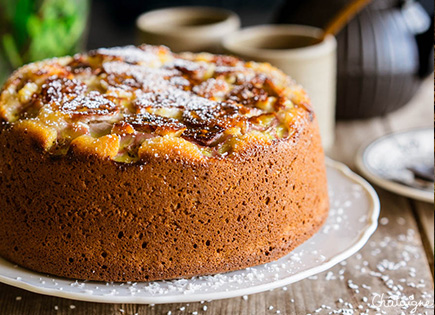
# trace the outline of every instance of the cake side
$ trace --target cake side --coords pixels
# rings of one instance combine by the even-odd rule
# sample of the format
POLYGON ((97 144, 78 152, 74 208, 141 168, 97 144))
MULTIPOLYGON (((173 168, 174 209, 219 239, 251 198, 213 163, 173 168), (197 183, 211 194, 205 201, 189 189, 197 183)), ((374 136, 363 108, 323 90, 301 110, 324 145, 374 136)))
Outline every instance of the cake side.
POLYGON ((13 262, 33 270, 70 278, 106 281, 141 281, 167 279, 231 271, 268 262, 283 256, 314 234, 327 218, 328 200, 325 167, 316 122, 307 120, 305 126, 291 139, 266 148, 259 147, 242 156, 200 163, 174 158, 161 157, 147 160, 145 164, 122 164, 94 156, 59 158, 46 155, 32 138, 27 137, 23 131, 4 130, 0 137, 1 156, 0 208, 0 255, 13 262))

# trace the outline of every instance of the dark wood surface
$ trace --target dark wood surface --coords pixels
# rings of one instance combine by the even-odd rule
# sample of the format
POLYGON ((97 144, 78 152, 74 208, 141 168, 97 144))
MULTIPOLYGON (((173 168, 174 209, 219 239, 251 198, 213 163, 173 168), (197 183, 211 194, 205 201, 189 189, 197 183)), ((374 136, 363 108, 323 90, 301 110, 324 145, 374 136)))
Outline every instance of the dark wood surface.
MULTIPOLYGON (((402 314, 412 314, 412 307, 404 310, 399 307, 382 307, 378 310, 370 308, 374 294, 385 295, 395 293, 405 300, 413 296, 415 301, 423 303, 433 301, 434 210, 433 205, 399 196, 375 186, 381 201, 381 211, 379 228, 361 251, 344 262, 321 274, 285 287, 249 296, 201 303, 156 305, 108 304, 91 303, 76 301, 32 293, 0 283, 0 314, 159 314, 222 314, 332 314, 342 312, 339 314, 402 314)), ((408 129, 412 127, 433 126, 432 81, 428 80, 413 100, 405 107, 385 117, 362 121, 341 122, 337 124, 336 145, 328 152, 332 158, 344 162, 354 169, 354 160, 357 149, 361 144, 391 131, 408 129)), ((421 306, 416 309, 415 314, 434 314, 434 309, 421 306)))

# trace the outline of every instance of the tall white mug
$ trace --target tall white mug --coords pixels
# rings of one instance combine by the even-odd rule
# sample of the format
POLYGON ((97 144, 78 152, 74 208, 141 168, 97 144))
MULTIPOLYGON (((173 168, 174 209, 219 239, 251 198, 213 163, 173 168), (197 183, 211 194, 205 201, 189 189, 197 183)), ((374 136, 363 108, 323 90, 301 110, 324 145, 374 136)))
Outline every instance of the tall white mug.
POLYGON ((229 34, 239 29, 240 25, 240 19, 234 12, 220 8, 208 7, 172 7, 152 11, 145 13, 138 17, 136 23, 138 30, 138 43, 145 43, 155 45, 165 45, 177 52, 184 51, 200 52, 204 51, 216 53, 221 52, 221 48, 222 39, 229 34))
POLYGON ((223 47, 228 52, 248 60, 268 62, 282 70, 304 87, 310 98, 318 119, 323 145, 326 151, 332 146, 334 140, 336 89, 336 40, 331 34, 321 41, 323 30, 314 27, 298 25, 263 25, 247 28, 233 33, 223 39, 223 47))

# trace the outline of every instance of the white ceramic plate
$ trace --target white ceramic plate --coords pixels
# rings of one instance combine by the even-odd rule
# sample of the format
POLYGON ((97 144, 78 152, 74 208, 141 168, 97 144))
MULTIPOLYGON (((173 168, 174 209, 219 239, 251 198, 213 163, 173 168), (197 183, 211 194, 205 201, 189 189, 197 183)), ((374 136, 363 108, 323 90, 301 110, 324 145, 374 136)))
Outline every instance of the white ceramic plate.
POLYGON ((218 275, 179 280, 144 283, 109 283, 77 281, 36 273, 12 264, 0 258, 0 282, 38 293, 79 300, 112 303, 140 303, 147 304, 189 302, 228 298, 261 292, 289 284, 326 270, 357 252, 367 241, 376 229, 379 212, 379 201, 375 191, 366 181, 352 172, 344 164, 328 160, 327 165, 331 210, 326 223, 317 234, 286 256, 274 262, 238 271, 218 275))
POLYGON ((363 175, 368 179, 379 186, 388 190, 404 196, 433 203, 434 201, 434 191, 433 182, 424 182, 416 180, 409 168, 421 167, 428 169, 433 168, 434 164, 434 132, 432 128, 423 128, 393 133, 392 133, 379 138, 367 145, 362 146, 358 152, 356 162, 357 166, 363 175))

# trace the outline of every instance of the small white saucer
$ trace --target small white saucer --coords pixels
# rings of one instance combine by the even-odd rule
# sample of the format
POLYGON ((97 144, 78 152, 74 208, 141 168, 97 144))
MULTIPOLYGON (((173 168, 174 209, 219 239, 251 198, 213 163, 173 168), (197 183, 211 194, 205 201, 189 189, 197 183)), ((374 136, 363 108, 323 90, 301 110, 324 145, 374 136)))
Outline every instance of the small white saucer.
POLYGON ((392 133, 379 138, 367 145, 362 146, 357 154, 356 165, 364 176, 371 181, 383 188, 404 196, 432 203, 434 202, 434 182, 422 180, 415 176, 415 169, 421 169, 433 172, 434 160, 434 130, 431 128, 421 128, 400 132, 392 133))

